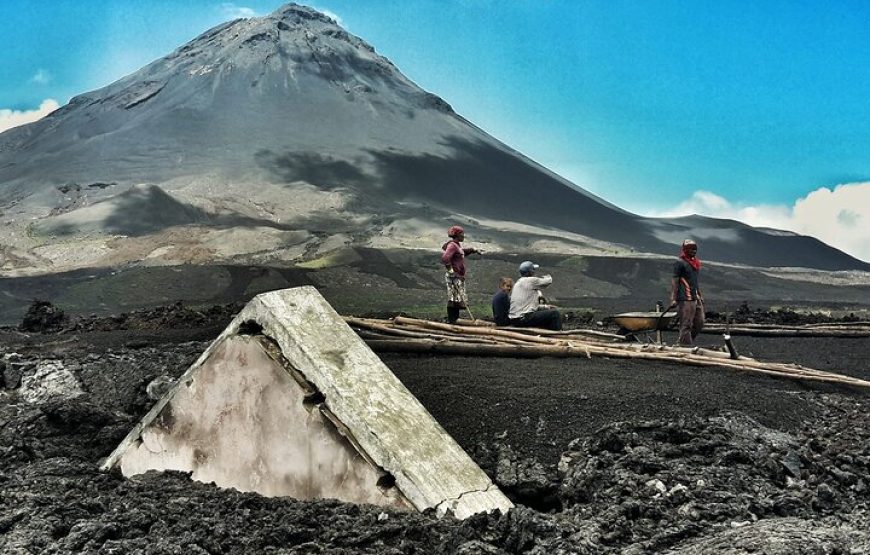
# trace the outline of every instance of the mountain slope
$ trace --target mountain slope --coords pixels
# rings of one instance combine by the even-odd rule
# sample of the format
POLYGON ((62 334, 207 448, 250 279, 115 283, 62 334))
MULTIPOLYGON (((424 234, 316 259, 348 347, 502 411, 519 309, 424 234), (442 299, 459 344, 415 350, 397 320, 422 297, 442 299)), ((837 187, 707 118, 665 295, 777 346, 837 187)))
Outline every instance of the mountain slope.
POLYGON ((344 245, 438 248, 448 224, 459 221, 469 227, 469 236, 493 250, 539 249, 563 252, 673 253, 684 235, 698 238, 703 257, 726 262, 774 266, 805 266, 822 269, 870 269, 869 266, 811 238, 754 229, 738 223, 701 218, 649 219, 630 214, 588 193, 507 147, 458 115, 442 99, 417 87, 375 49, 314 10, 291 4, 266 17, 232 21, 208 31, 167 56, 106 87, 80 96, 41 121, 0 134, 0 225, 8 245, 5 270, 37 272, 159 259, 168 264, 195 261, 189 253, 231 229, 265 230, 266 242, 233 252, 214 253, 216 260, 261 262, 270 257, 293 262, 344 245), (133 223, 153 210, 154 196, 130 191, 137 186, 160 187, 175 215, 141 225, 133 223), (77 263, 59 254, 58 242, 83 242, 89 247, 77 263), (180 227, 190 229, 191 249, 164 249, 180 227), (117 234, 148 238, 121 254, 117 234))

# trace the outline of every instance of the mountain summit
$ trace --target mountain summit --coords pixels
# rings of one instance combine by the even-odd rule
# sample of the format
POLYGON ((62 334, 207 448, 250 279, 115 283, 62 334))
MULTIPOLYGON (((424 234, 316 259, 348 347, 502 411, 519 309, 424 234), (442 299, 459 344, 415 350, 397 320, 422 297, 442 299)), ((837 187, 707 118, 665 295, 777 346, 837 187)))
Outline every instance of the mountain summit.
POLYGON ((309 8, 290 3, 266 17, 231 21, 211 29, 170 54, 105 87, 79 96, 42 120, 0 134, 0 228, 4 241, 4 272, 35 273, 130 263, 299 262, 344 246, 438 248, 447 225, 458 222, 493 250, 531 250, 570 253, 632 253, 674 254, 685 235, 700 239, 706 259, 760 266, 796 266, 823 269, 865 269, 869 266, 812 238, 752 228, 736 222, 697 217, 668 220, 642 218, 607 203, 519 154, 455 113, 447 102, 415 85, 369 44, 345 31, 330 18, 309 8))

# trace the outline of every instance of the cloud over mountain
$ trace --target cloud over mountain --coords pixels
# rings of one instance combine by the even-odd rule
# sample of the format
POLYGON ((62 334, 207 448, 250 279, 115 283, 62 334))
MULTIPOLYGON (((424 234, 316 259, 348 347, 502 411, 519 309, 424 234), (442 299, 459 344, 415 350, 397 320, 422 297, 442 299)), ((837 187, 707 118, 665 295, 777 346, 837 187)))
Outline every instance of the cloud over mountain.
POLYGON ((745 205, 731 201, 708 191, 697 191, 691 198, 672 209, 652 214, 659 217, 677 217, 695 214, 713 217, 734 219, 755 227, 780 229, 811 236, 865 261, 870 261, 870 182, 839 184, 832 189, 822 187, 795 201, 794 205, 745 205))
POLYGON ((229 19, 246 18, 256 17, 258 15, 255 10, 249 7, 239 6, 231 2, 225 2, 220 5, 221 14, 229 19))
POLYGON ((0 109, 0 132, 29 123, 37 121, 60 107, 57 101, 53 99, 46 99, 41 103, 39 107, 33 110, 23 110, 23 111, 7 109, 0 109))

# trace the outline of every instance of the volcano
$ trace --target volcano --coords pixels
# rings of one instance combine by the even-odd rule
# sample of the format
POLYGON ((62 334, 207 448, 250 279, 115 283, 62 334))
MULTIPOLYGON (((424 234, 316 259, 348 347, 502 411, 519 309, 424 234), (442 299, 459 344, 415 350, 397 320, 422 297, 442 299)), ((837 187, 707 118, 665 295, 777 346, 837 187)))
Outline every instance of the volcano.
POLYGON ((291 3, 262 18, 240 19, 219 25, 136 72, 104 88, 77 96, 44 119, 0 134, 0 229, 3 236, 3 270, 18 275, 133 264, 301 262, 343 247, 439 248, 447 225, 461 222, 473 239, 492 251, 542 250, 575 254, 673 255, 684 236, 698 239, 705 259, 754 266, 802 267, 826 270, 870 269, 869 265, 809 237, 698 216, 675 219, 651 219, 629 213, 585 191, 505 145, 454 112, 446 101, 414 84, 374 48, 313 9, 291 3))

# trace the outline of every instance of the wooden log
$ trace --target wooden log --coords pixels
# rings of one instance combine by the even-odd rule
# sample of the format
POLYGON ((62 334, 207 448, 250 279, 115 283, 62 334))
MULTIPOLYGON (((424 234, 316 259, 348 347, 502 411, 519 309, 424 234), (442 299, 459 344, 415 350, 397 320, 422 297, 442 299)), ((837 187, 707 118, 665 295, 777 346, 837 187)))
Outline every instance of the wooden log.
POLYGON ((405 329, 415 331, 419 333, 424 333, 442 335, 446 337, 463 337, 484 338, 501 343, 510 344, 526 345, 533 344, 538 344, 538 342, 528 340, 524 338, 522 339, 483 334, 468 334, 464 332, 457 333, 446 331, 440 331, 421 326, 417 326, 406 324, 402 324, 400 329, 405 329))
POLYGON ((618 358, 644 358, 679 363, 688 363, 694 365, 719 365, 750 370, 756 369, 779 373, 796 378, 810 377, 839 379, 860 385, 863 380, 829 372, 806 368, 796 365, 759 361, 745 357, 741 357, 736 361, 731 361, 728 353, 692 348, 686 348, 662 346, 647 346, 645 350, 639 350, 634 353, 635 356, 626 355, 626 351, 631 351, 640 348, 635 345, 628 346, 620 345, 603 346, 586 344, 584 348, 587 353, 618 358), (710 352, 719 355, 715 357, 709 356, 710 352))
POLYGON ((489 327, 496 327, 495 323, 491 321, 478 319, 473 320, 461 318, 458 318, 456 322, 457 325, 464 326, 489 327))
POLYGON ((375 352, 425 352, 472 356, 501 356, 538 358, 544 356, 566 357, 572 356, 569 348, 565 347, 560 348, 551 346, 489 345, 478 345, 474 346, 448 341, 441 342, 430 340, 418 339, 420 340, 391 341, 365 340, 375 352))
POLYGON ((527 345, 547 345, 559 347, 568 347, 585 349, 586 344, 594 343, 605 346, 610 344, 610 342, 605 343, 594 340, 571 338, 567 336, 561 336, 549 338, 536 336, 529 333, 516 333, 517 328, 503 328, 493 329, 487 328, 473 329, 422 320, 403 318, 398 318, 394 324, 402 329, 428 333, 446 337, 467 337, 466 334, 477 335, 490 338, 504 344, 527 345))
POLYGON ((523 333, 527 333, 550 336, 570 336, 575 335, 588 336, 615 340, 620 341, 625 341, 625 336, 618 334, 596 330, 577 328, 579 329, 561 330, 558 331, 538 328, 525 328, 509 326, 496 326, 494 322, 483 320, 469 320, 461 318, 457 320, 456 325, 495 328, 523 333))
MULTIPOLYGON (((528 346, 506 345, 480 345, 474 346, 455 342, 420 339, 409 339, 402 341, 394 341, 372 340, 367 342, 373 350, 381 352, 418 352, 445 353, 459 355, 529 357, 551 356, 566 357, 589 357, 596 349, 584 350, 568 346, 532 345, 528 346)), ((680 363, 704 367, 722 367, 774 377, 851 386, 865 388, 870 388, 870 381, 863 380, 837 374, 804 374, 787 371, 779 365, 771 365, 767 367, 748 366, 742 361, 733 361, 726 359, 711 359, 690 355, 679 356, 625 351, 616 351, 603 355, 616 358, 649 359, 680 363)))
MULTIPOLYGON (((349 324, 356 327, 367 327, 371 329, 379 329, 386 332, 424 338, 428 337, 435 338, 453 338, 459 341, 479 342, 485 340, 505 344, 527 345, 534 344, 541 344, 546 340, 530 335, 513 336, 509 334, 493 333, 495 328, 480 327, 470 331, 466 328, 461 326, 453 326, 457 331, 446 330, 451 325, 421 320, 414 320, 422 325, 407 323, 403 320, 399 322, 391 321, 381 321, 377 322, 367 321, 359 322, 353 319, 348 319, 349 324)), ((546 341, 547 344, 557 345, 565 342, 551 341, 546 341)))
POLYGON ((455 323, 455 325, 464 326, 482 327, 517 330, 530 330, 534 332, 539 332, 543 334, 563 335, 578 334, 587 334, 604 336, 608 337, 623 338, 624 336, 617 334, 583 328, 556 330, 552 330, 540 328, 531 328, 508 326, 498 326, 492 321, 479 319, 475 320, 460 318, 455 323))
POLYGON ((806 324, 806 327, 841 327, 845 328, 858 327, 865 327, 870 328, 870 321, 856 321, 854 322, 842 322, 822 323, 806 324))
POLYGON ((847 385, 864 388, 870 388, 870 381, 855 379, 843 375, 801 374, 784 371, 773 368, 762 368, 758 367, 744 366, 738 363, 730 364, 724 361, 719 363, 702 361, 692 361, 692 363, 701 366, 706 366, 717 365, 748 372, 752 372, 776 377, 780 377, 798 380, 809 381, 847 385))
MULTIPOLYGON (((732 336, 737 335, 741 335, 761 337, 832 337, 857 338, 870 337, 870 330, 847 329, 829 330, 816 328, 810 329, 784 328, 776 329, 756 328, 736 327, 732 326, 729 331, 732 336)), ((723 326, 711 326, 704 327, 701 333, 710 334, 717 334, 722 333, 727 329, 723 326)))
POLYGON ((535 328, 502 327, 498 329, 504 329, 524 333, 537 334, 543 336, 554 337, 586 336, 601 339, 607 339, 612 341, 625 342, 627 337, 619 334, 594 330, 583 329, 563 330, 558 331, 535 328))
MULTIPOLYGON (((676 362, 687 361, 720 360, 731 361, 729 354, 721 352, 691 348, 671 347, 663 346, 660 348, 656 347, 651 353, 649 349, 640 352, 651 355, 655 358, 676 362), (708 353, 715 353, 720 356, 712 357, 708 353)), ((826 376, 838 376, 838 374, 805 368, 797 365, 760 361, 742 356, 735 362, 744 368, 754 368, 765 369, 801 375, 826 376)))
MULTIPOLYGON (((829 322, 827 323, 795 324, 780 324, 758 323, 731 323, 731 327, 754 329, 797 329, 834 328, 838 329, 863 328, 870 328, 870 322, 829 322)), ((709 323, 704 327, 717 328, 725 328, 726 324, 709 323)))
POLYGON ((551 344, 551 340, 533 335, 509 331, 504 328, 488 328, 466 327, 405 317, 395 317, 394 322, 398 324, 402 324, 415 325, 427 328, 458 333, 464 333, 497 337, 502 337, 540 343, 551 344))
MULTIPOLYGON (((457 323, 453 325, 406 317, 398 317, 393 320, 388 320, 352 317, 344 317, 350 326, 368 326, 383 325, 418 331, 435 329, 458 334, 480 334, 473 328, 481 328, 496 331, 503 331, 533 337, 573 338, 577 336, 581 338, 590 337, 595 340, 602 341, 612 340, 611 341, 625 342, 625 337, 621 335, 593 330, 570 330, 556 331, 537 328, 497 327, 489 326, 461 326, 457 323)), ((524 338, 515 335, 510 337, 514 339, 525 340, 524 338)), ((502 334, 495 334, 508 339, 509 336, 502 334)), ((530 339, 534 342, 541 342, 536 339, 530 339)), ((481 333, 489 335, 486 331, 481 333)), ((464 321, 461 318, 458 322, 464 321)))
POLYGON ((715 358, 731 358, 729 354, 723 351, 719 351, 697 347, 682 347, 663 345, 659 345, 655 343, 648 343, 644 344, 632 344, 616 347, 647 352, 678 353, 694 355, 715 358))
POLYGON ((759 361, 742 356, 734 361, 729 353, 697 348, 686 348, 641 344, 608 344, 572 338, 545 338, 532 335, 515 333, 502 329, 479 328, 470 330, 466 327, 406 318, 397 318, 391 326, 369 320, 363 320, 362 324, 385 333, 391 333, 409 338, 404 340, 372 339, 372 341, 389 341, 392 350, 456 353, 471 355, 506 356, 601 356, 617 358, 636 358, 688 364, 699 366, 721 366, 749 371, 755 371, 797 379, 847 384, 863 387, 870 382, 838 374, 805 368, 795 365, 759 361), (399 346, 403 342, 408 345, 399 346))
POLYGON ((531 343, 560 346, 566 345, 570 342, 581 342, 585 344, 592 343, 588 340, 561 335, 557 336, 539 336, 537 332, 551 330, 540 330, 532 328, 492 328, 466 327, 404 317, 396 317, 394 323, 404 328, 421 330, 425 329, 442 331, 455 334, 464 334, 479 335, 497 338, 502 341, 512 342, 531 343))
MULTIPOLYGON (((408 335, 406 334, 393 334, 361 328, 355 330, 358 335, 365 340, 372 339, 394 341, 405 341, 410 338, 417 339, 427 339, 435 341, 450 341, 475 345, 497 345, 502 344, 502 342, 480 337, 452 337, 443 335, 431 334, 408 335)), ((402 330, 393 330, 396 331, 404 331, 402 330)))
MULTIPOLYGON (((398 323, 394 321, 346 317, 345 321, 354 328, 377 330, 383 333, 394 335, 401 335, 409 337, 429 338, 453 338, 458 341, 477 342, 484 340, 484 338, 504 344, 515 344, 519 345, 538 344, 546 340, 527 334, 516 336, 511 336, 504 334, 492 334, 487 332, 485 328, 481 328, 480 332, 473 332, 469 334, 467 328, 452 326, 460 331, 441 331, 445 327, 450 327, 450 325, 413 319, 413 321, 431 325, 422 325, 410 324, 402 322, 398 323)), ((545 342, 554 345, 564 345, 566 340, 554 340, 545 342)))
MULTIPOLYGON (((806 378, 813 378, 836 379, 843 383, 847 382, 859 385, 869 382, 848 376, 786 364, 766 362, 742 358, 736 362, 729 359, 718 359, 689 354, 661 352, 663 353, 637 353, 641 355, 650 355, 645 358, 695 365, 716 365, 745 370, 749 371, 756 370, 775 373, 797 379, 806 378)), ((609 352, 608 356, 619 356, 609 352)))
MULTIPOLYGON (((561 340, 531 336, 526 334, 517 335, 501 328, 497 330, 479 330, 471 332, 484 336, 488 336, 502 344, 507 343, 517 345, 541 344, 557 347, 569 347, 580 350, 589 356, 593 350, 600 355, 618 356, 618 349, 627 349, 634 352, 650 352, 694 355, 715 358, 731 358, 728 353, 695 347, 687 348, 648 344, 603 344, 565 338, 561 340), (598 349, 591 348, 594 344, 598 349)), ((446 340, 453 339, 460 342, 477 343, 477 341, 462 334, 469 332, 462 327, 422 320, 401 318, 397 320, 404 331, 367 321, 361 323, 375 329, 385 330, 389 333, 402 334, 412 337, 446 340), (432 332, 428 330, 434 329, 439 330, 444 328, 457 331, 432 332)), ((349 323, 360 323, 350 318, 349 323)), ((752 360, 741 356, 741 360, 752 360)))
POLYGON ((458 341, 465 342, 473 342, 478 343, 486 341, 491 342, 495 341, 484 337, 472 337, 458 336, 454 334, 440 334, 429 331, 423 332, 407 329, 398 328, 383 324, 366 321, 361 321, 353 319, 345 319, 351 327, 372 330, 384 334, 404 337, 419 338, 447 338, 458 341))
MULTIPOLYGON (((596 353, 612 355, 620 349, 627 349, 634 352, 645 351, 663 355, 667 353, 677 355, 693 355, 717 358, 730 358, 730 354, 720 351, 716 351, 694 347, 689 348, 672 346, 648 344, 604 344, 567 338, 558 340, 522 334, 513 334, 503 328, 497 330, 479 330, 471 332, 490 337, 500 342, 504 341, 519 345, 532 343, 556 346, 564 346, 569 345, 575 348, 582 348, 584 352, 589 351, 595 346, 596 353)), ((428 334, 434 337, 445 338, 469 338, 464 334, 468 331, 462 327, 414 319, 401 319, 399 323, 403 329, 408 330, 412 329, 419 330, 423 338, 428 334), (454 328, 458 331, 432 332, 432 328, 439 329, 444 328, 454 328), (413 321, 415 324, 405 324, 406 321, 413 321)), ((739 357, 743 361, 752 361, 746 357, 739 357)), ((784 366, 783 368, 796 368, 784 366)))

